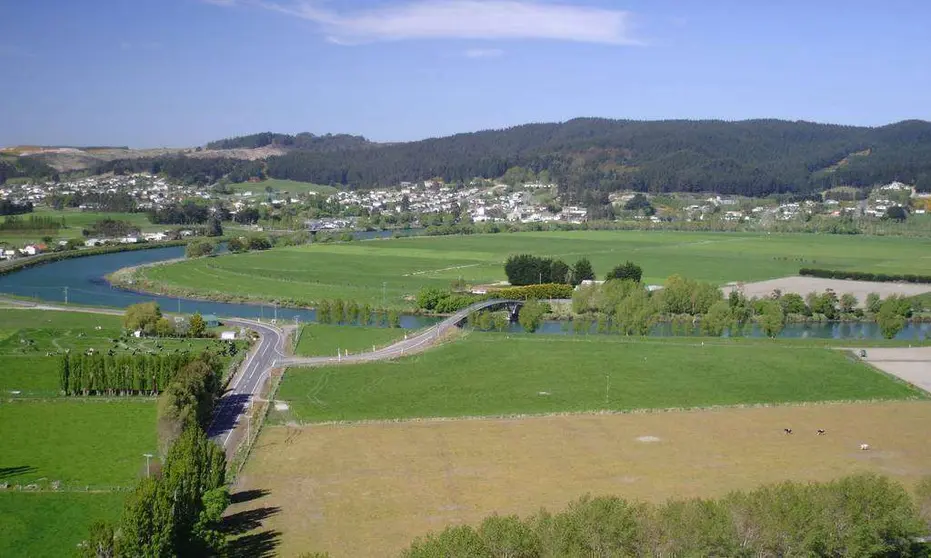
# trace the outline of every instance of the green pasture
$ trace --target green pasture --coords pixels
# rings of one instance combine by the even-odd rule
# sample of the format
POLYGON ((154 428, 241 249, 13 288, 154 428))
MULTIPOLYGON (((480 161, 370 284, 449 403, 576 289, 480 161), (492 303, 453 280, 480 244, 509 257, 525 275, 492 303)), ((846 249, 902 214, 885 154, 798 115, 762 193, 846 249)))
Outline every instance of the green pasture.
POLYGON ((390 344, 404 336, 404 330, 387 328, 310 324, 303 326, 295 353, 302 356, 335 356, 337 351, 355 353, 371 351, 373 347, 382 347, 390 344))
POLYGON ((59 395, 57 364, 59 354, 69 351, 85 351, 89 349, 104 353, 112 350, 116 354, 143 352, 187 351, 198 353, 211 347, 222 348, 226 342, 212 339, 148 338, 122 337, 121 316, 86 313, 11 309, 0 309, 0 396, 21 398, 54 397, 59 395))
POLYGON ((116 521, 119 517, 126 494, 121 492, 83 493, 25 492, 0 491, 0 555, 8 558, 21 557, 55 557, 76 555, 76 545, 86 538, 90 525, 96 521, 116 521))
POLYGON ((145 470, 144 453, 156 453, 156 405, 152 399, 106 400, 102 398, 61 399, 47 401, 3 401, 0 405, 0 469, 5 477, 2 481, 14 484, 61 481, 62 488, 129 487, 145 470))
POLYGON ((273 192, 287 192, 291 194, 304 194, 312 192, 327 195, 334 193, 339 190, 331 186, 290 180, 278 179, 268 179, 261 182, 254 183, 248 182, 230 184, 230 188, 236 192, 242 192, 251 191, 256 196, 265 195, 267 186, 271 188, 273 192))
POLYGON ((64 219, 67 227, 58 230, 40 231, 0 231, 0 241, 16 245, 39 241, 45 236, 50 236, 55 240, 66 240, 74 238, 83 238, 82 230, 97 221, 108 218, 127 221, 146 232, 166 229, 166 225, 154 225, 150 223, 146 213, 129 213, 85 211, 71 209, 58 211, 50 208, 37 208, 32 214, 18 216, 22 219, 28 219, 30 215, 45 217, 51 217, 57 220, 64 219))
POLYGON ((395 361, 309 369, 289 368, 280 386, 278 397, 291 407, 279 420, 322 421, 496 415, 696 407, 723 405, 879 399, 921 398, 921 393, 857 361, 844 352, 821 348, 788 347, 771 342, 767 344, 727 343, 702 345, 695 343, 652 342, 648 339, 481 334, 473 333, 463 340, 414 357, 395 361))
POLYGON ((924 244, 908 238, 825 235, 664 232, 658 231, 569 231, 439 237, 423 237, 291 247, 261 252, 196 260, 145 269, 142 273, 152 287, 173 294, 192 294, 223 299, 276 300, 310 306, 322 299, 344 298, 379 306, 385 305, 397 308, 412 308, 412 298, 424 285, 444 288, 460 277, 470 284, 486 284, 506 280, 502 265, 509 254, 528 253, 562 259, 571 264, 581 257, 589 257, 599 278, 620 262, 631 260, 642 266, 646 283, 662 283, 671 273, 721 284, 733 281, 755 281, 797 274, 800 267, 810 267, 896 273, 931 273, 931 259, 924 244))

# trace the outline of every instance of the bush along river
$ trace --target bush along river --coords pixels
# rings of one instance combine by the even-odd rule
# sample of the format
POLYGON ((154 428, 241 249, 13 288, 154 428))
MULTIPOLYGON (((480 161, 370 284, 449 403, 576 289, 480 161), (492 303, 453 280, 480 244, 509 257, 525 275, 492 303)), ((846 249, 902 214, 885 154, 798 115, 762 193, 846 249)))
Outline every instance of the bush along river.
MULTIPOLYGON (((165 312, 213 314, 222 317, 236 317, 269 319, 276 318, 280 322, 312 322, 316 320, 315 311, 311 309, 276 307, 270 304, 242 304, 215 302, 142 293, 113 287, 104 277, 120 269, 184 258, 184 246, 169 247, 78 257, 34 266, 0 276, 0 294, 33 299, 39 302, 115 307, 120 308, 139 303, 156 301, 165 312)), ((851 323, 828 322, 824 323, 788 323, 779 338, 847 339, 854 340, 883 339, 876 323, 851 323)), ((903 341, 931 339, 931 324, 910 322, 895 338, 903 341)), ((594 332, 576 332, 563 321, 545 321, 537 333, 552 334, 589 334, 594 332)), ((418 329, 436 323, 441 318, 426 316, 402 315, 401 326, 407 329, 418 329)), ((657 324, 649 335, 666 337, 686 334, 699 336, 698 329, 684 332, 670 324, 657 324)), ((755 326, 744 334, 750 337, 765 337, 755 326)), ((522 332, 520 326, 515 323, 509 325, 508 332, 522 332)))

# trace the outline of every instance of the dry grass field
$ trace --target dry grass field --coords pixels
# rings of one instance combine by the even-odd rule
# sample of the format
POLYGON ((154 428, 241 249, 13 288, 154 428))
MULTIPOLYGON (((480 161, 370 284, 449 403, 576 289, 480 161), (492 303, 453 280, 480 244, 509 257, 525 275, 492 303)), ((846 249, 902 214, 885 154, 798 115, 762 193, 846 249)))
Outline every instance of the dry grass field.
POLYGON ((453 523, 474 523, 490 513, 530 515, 542 506, 555 511, 583 494, 615 494, 634 499, 659 501, 672 497, 712 496, 782 480, 821 481, 864 470, 886 474, 910 484, 931 472, 931 446, 927 438, 927 425, 931 423, 931 401, 893 403, 818 405, 634 414, 553 416, 516 419, 482 419, 266 428, 240 479, 238 490, 269 491, 263 495, 231 507, 229 513, 257 528, 251 533, 281 533, 276 552, 288 557, 307 551, 329 551, 334 558, 394 555, 414 538, 453 523), (864 441, 873 447, 868 452, 858 449, 864 441), (825 437, 815 434, 819 427, 827 430, 825 437), (785 427, 794 428, 794 435, 784 435, 785 427))
MULTIPOLYGON (((845 280, 795 276, 790 276, 770 280, 746 283, 741 288, 747 297, 767 298, 777 289, 784 293, 796 293, 804 296, 812 292, 821 293, 828 289, 833 290, 839 297, 848 293, 854 295, 857 299, 860 307, 864 306, 867 296, 871 293, 878 293, 883 299, 894 294, 901 295, 909 297, 931 292, 931 285, 922 284, 845 280)), ((736 285, 728 285, 722 288, 726 297, 734 289, 736 285)))

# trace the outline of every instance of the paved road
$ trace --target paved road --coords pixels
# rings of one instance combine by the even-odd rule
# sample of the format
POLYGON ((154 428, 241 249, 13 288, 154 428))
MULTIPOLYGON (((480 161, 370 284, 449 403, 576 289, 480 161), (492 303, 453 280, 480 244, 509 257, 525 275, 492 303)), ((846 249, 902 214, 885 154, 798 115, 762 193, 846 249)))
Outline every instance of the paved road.
POLYGON ((259 394, 265 381, 280 359, 284 357, 284 336, 282 331, 274 326, 251 320, 239 319, 224 319, 224 324, 228 326, 236 326, 253 330, 260 334, 260 341, 250 352, 243 364, 231 380, 225 393, 217 405, 213 420, 207 431, 208 436, 229 451, 233 450, 236 443, 233 434, 253 401, 259 394))

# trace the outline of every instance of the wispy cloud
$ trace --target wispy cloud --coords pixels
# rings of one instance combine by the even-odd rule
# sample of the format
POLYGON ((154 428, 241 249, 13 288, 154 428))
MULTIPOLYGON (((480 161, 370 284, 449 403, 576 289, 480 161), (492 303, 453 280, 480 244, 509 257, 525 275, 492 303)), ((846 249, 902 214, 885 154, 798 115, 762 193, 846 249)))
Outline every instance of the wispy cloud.
POLYGON ((472 49, 467 49, 463 54, 468 58, 472 58, 476 59, 481 58, 493 58, 502 56, 504 53, 504 51, 500 49, 486 49, 474 48, 472 49))
POLYGON ((384 7, 352 11, 335 11, 314 0, 203 0, 212 4, 231 6, 236 4, 257 6, 313 22, 333 41, 343 44, 424 39, 478 39, 489 40, 512 39, 542 39, 620 45, 640 44, 631 34, 630 14, 624 11, 532 0, 416 0, 384 7))

